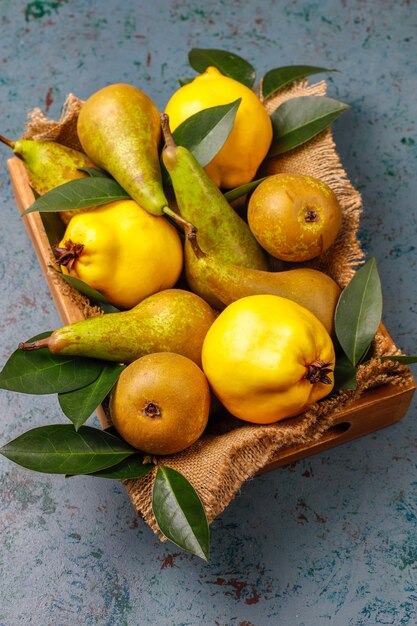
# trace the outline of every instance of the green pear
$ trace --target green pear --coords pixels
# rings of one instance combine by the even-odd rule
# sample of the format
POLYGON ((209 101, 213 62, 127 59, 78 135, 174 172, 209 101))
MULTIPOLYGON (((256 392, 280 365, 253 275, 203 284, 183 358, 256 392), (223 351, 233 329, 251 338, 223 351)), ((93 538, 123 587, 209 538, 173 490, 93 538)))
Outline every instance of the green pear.
MULTIPOLYGON (((268 267, 265 254, 248 227, 247 223, 236 213, 219 189, 187 148, 176 145, 169 128, 168 115, 162 114, 161 120, 165 141, 165 146, 162 152, 162 159, 171 179, 180 216, 197 228, 200 234, 200 245, 204 251, 225 262, 259 270, 267 270, 268 267)), ((191 288, 215 307, 220 304, 207 283, 199 278, 199 266, 194 255, 188 255, 186 266, 186 276, 191 288)))
POLYGON ((88 98, 82 107, 77 121, 77 133, 83 149, 97 165, 110 173, 134 200, 150 213, 161 216, 168 204, 163 190, 158 151, 161 132, 159 112, 150 98, 141 90, 133 86, 121 83, 109 85, 94 93, 88 98))
POLYGON ((195 228, 189 228, 187 234, 187 242, 185 248, 186 257, 193 257, 193 262, 187 261, 191 272, 195 271, 198 275, 199 281, 207 284, 214 295, 222 304, 222 308, 243 297, 259 294, 268 294, 281 296, 296 302, 311 311, 323 323, 330 335, 334 336, 334 314, 341 290, 335 281, 328 275, 320 271, 308 268, 299 268, 276 272, 257 270, 226 263, 213 255, 206 254, 200 247, 197 241, 197 232, 195 228))
POLYGON ((83 153, 52 141, 24 139, 12 141, 0 135, 0 141, 10 147, 16 156, 22 160, 27 170, 32 187, 41 195, 60 185, 77 178, 88 177, 87 173, 80 170, 79 168, 94 167, 94 163, 83 153))
POLYGON ((53 332, 49 337, 30 343, 20 343, 19 348, 23 350, 34 350, 46 347, 54 354, 89 357, 117 362, 129 363, 147 354, 158 352, 172 352, 186 356, 201 366, 201 351, 204 338, 216 315, 209 305, 197 295, 181 289, 168 289, 150 296, 129 311, 112 313, 75 322, 53 332))

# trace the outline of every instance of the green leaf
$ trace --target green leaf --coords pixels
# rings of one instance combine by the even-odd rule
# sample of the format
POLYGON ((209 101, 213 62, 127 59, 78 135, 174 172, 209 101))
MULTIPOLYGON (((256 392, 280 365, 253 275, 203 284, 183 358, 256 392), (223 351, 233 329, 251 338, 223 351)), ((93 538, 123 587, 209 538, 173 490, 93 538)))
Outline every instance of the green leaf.
POLYGON ((209 559, 209 528, 204 508, 194 488, 182 474, 166 466, 159 465, 154 484, 152 496, 152 502, 153 512, 161 532, 174 543, 180 547, 205 560, 209 559))
POLYGON ((38 198, 23 214, 24 215, 35 211, 48 212, 75 210, 102 205, 113 201, 125 199, 130 197, 127 193, 114 179, 100 176, 95 176, 88 178, 81 178, 70 181, 54 188, 38 198))
POLYGON ((65 226, 60 218, 57 213, 41 213, 41 218, 50 246, 54 246, 58 242, 60 242, 64 234, 65 230, 65 226))
POLYGON ((271 69, 264 75, 262 83, 262 94, 264 98, 266 98, 285 86, 293 82, 317 73, 338 71, 338 70, 305 65, 292 65, 271 69))
POLYGON ((375 258, 371 258, 357 271, 347 286, 342 292, 337 305, 335 315, 335 332, 343 350, 353 365, 357 365, 366 353, 374 337, 381 319, 382 311, 382 295, 380 279, 375 258))
POLYGON ((172 134, 177 145, 183 146, 191 151, 202 167, 208 164, 214 157, 224 144, 232 129, 241 98, 234 102, 209 108, 198 112, 187 119, 178 126, 172 134))
POLYGON ((82 474, 94 472, 114 466, 137 451, 121 440, 99 429, 83 426, 77 431, 69 424, 56 424, 34 428, 21 435, 1 448, 0 453, 12 461, 26 468, 45 473, 68 474, 82 474))
MULTIPOLYGON (((11 355, 0 373, 0 388, 22 393, 33 394, 42 394, 61 393, 78 389, 95 381, 103 368, 103 361, 87 358, 68 356, 58 356, 53 354, 46 348, 32 351, 25 351, 18 349, 11 355)), ((47 332, 30 339, 29 342, 49 336, 51 332, 47 332)))
POLYGON ((300 96, 286 101, 279 106, 271 115, 274 133, 272 143, 267 157, 276 156, 305 143, 323 130, 345 111, 350 107, 346 103, 324 96, 300 96))
POLYGON ((334 372, 335 381, 334 388, 335 390, 340 389, 351 390, 355 390, 357 385, 356 374, 357 376, 357 369, 350 361, 346 355, 342 354, 342 355, 337 356, 336 361, 334 372))
POLYGON ((180 86, 184 86, 184 85, 188 84, 194 80, 194 77, 182 77, 178 79, 180 86))
POLYGON ((398 362, 404 364, 412 364, 417 363, 417 355, 392 355, 388 356, 383 356, 379 357, 381 361, 393 361, 398 362))
POLYGON ((154 464, 144 463, 144 458, 142 453, 134 454, 116 465, 110 468, 87 474, 89 476, 112 479, 122 480, 139 478, 145 475, 154 468, 154 464))
POLYGON ((61 408, 64 413, 73 423, 77 431, 97 408, 106 397, 116 382, 124 366, 116 364, 109 364, 104 367, 96 380, 80 389, 64 393, 58 394, 58 400, 61 408))
POLYGON ((103 178, 101 177, 108 178, 112 178, 110 174, 107 172, 101 169, 94 167, 83 167, 78 170, 88 173, 90 177, 98 177, 103 178))
POLYGON ((230 52, 216 49, 206 49, 192 48, 188 55, 189 63, 194 70, 201 73, 205 71, 207 67, 212 66, 216 67, 222 74, 238 81, 250 88, 254 85, 256 71, 250 63, 239 56, 230 52))
POLYGON ((81 293, 87 296, 91 300, 98 302, 109 303, 105 296, 84 282, 77 278, 70 275, 65 274, 59 271, 51 265, 49 267, 52 271, 60 276, 70 285, 75 288, 81 293))
POLYGON ((230 202, 232 202, 237 199, 251 192, 263 181, 268 177, 264 177, 240 186, 234 189, 228 191, 224 193, 225 198, 230 202))

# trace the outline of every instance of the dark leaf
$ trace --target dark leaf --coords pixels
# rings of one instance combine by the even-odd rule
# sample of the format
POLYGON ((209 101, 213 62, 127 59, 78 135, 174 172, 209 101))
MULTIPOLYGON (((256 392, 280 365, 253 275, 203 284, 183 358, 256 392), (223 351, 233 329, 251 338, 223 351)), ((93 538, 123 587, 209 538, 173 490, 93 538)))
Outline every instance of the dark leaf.
POLYGON ((134 454, 116 465, 110 468, 87 474, 90 475, 88 476, 122 480, 139 478, 145 475, 154 468, 154 464, 144 463, 144 458, 142 453, 134 454))
POLYGON ((237 199, 253 191, 261 182, 268 177, 264 177, 240 186, 234 189, 228 191, 224 193, 225 198, 230 202, 232 202, 237 199))
POLYGON ((262 83, 262 94, 264 98, 267 98, 277 91, 293 82, 317 73, 338 71, 337 70, 305 65, 292 65, 271 69, 264 75, 262 83))
POLYGON ((107 172, 101 169, 94 167, 83 167, 78 170, 88 173, 90 177, 97 177, 112 178, 110 174, 107 172))
POLYGON ((182 77, 178 79, 180 86, 184 86, 184 85, 188 84, 194 80, 194 77, 182 77))
POLYGON ((65 231, 65 226, 57 213, 41 213, 41 218, 48 240, 51 247, 61 240, 65 231))
POLYGON ((76 289, 81 293, 85 295, 91 300, 97 302, 108 303, 108 299, 99 292, 84 282, 77 278, 63 273, 58 271, 57 269, 50 265, 49 268, 54 272, 60 276, 70 285, 76 289))
POLYGON ((137 452, 126 443, 99 429, 83 426, 77 432, 71 424, 55 424, 32 429, 0 448, 0 453, 12 461, 26 468, 45 473, 68 474, 89 474, 116 465, 132 454, 137 452))
POLYGON ((389 356, 384 356, 380 357, 381 361, 393 361, 398 362, 404 364, 412 364, 417 363, 417 355, 393 355, 389 356))
POLYGON ((166 466, 159 465, 152 493, 152 506, 155 517, 161 532, 170 540, 181 548, 205 560, 209 559, 209 528, 204 508, 194 488, 182 474, 166 466))
MULTIPOLYGON (((87 358, 68 356, 58 356, 53 354, 46 348, 31 351, 16 350, 10 357, 0 373, 0 388, 28 394, 41 394, 62 393, 74 390, 90 384, 98 377, 103 367, 103 361, 87 358)), ((30 339, 29 342, 48 336, 52 333, 47 332, 30 339)))
POLYGON ((357 365, 366 353, 374 337, 381 319, 382 311, 382 296, 380 279, 375 258, 371 258, 357 271, 347 286, 342 292, 337 305, 335 315, 335 329, 337 337, 343 350, 353 365, 357 365))
POLYGON ((172 134, 177 145, 183 146, 191 151, 202 167, 208 164, 214 157, 224 144, 232 129, 241 98, 229 104, 212 107, 198 112, 180 124, 172 134))
POLYGON ((324 96, 301 96, 285 101, 271 114, 274 134, 270 150, 267 156, 271 157, 288 151, 304 143, 314 137, 328 126, 345 111, 350 107, 346 103, 324 96))
POLYGON ((113 201, 125 199, 130 197, 124 189, 112 178, 95 176, 95 177, 75 179, 54 188, 38 198, 23 214, 24 215, 35 211, 48 212, 75 210, 102 205, 113 201))
POLYGON ((342 354, 336 358, 336 362, 335 366, 334 373, 335 380, 334 389, 355 390, 357 385, 356 377, 357 373, 357 369, 350 361, 346 355, 342 354))
POLYGON ((57 394, 60 406, 65 415, 73 422, 76 430, 88 419, 109 393, 116 382, 124 366, 115 364, 109 364, 104 367, 96 380, 80 389, 64 393, 57 394))
POLYGON ((199 73, 203 73, 207 67, 212 66, 216 67, 222 74, 238 81, 250 88, 253 86, 255 79, 255 69, 251 64, 239 56, 230 52, 216 49, 202 49, 194 48, 189 53, 188 57, 191 67, 199 73))

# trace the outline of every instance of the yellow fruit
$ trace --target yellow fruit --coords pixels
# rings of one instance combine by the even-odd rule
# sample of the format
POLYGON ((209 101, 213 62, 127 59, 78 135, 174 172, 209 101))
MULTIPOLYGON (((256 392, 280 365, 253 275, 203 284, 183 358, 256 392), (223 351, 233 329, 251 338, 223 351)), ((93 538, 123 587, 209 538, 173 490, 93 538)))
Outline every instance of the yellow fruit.
POLYGON ((272 124, 268 113, 256 94, 243 84, 231 78, 224 76, 214 67, 209 67, 191 82, 181 87, 170 99, 165 110, 169 117, 171 130, 175 130, 181 123, 196 113, 204 109, 233 102, 239 98, 241 99, 232 130, 225 143, 213 159, 205 168, 207 174, 211 177, 218 187, 227 188, 233 188, 251 181, 268 151, 272 140, 272 124))
POLYGON ((182 270, 183 254, 181 241, 175 228, 163 217, 151 215, 132 200, 123 200, 100 206, 91 211, 79 213, 72 218, 58 247, 54 250, 63 272, 79 279, 100 292, 115 306, 122 309, 130 309, 148 296, 165 289, 171 288, 177 281, 182 270))
POLYGON ((206 378, 201 369, 191 360, 181 355, 167 352, 149 354, 135 361, 123 370, 111 394, 110 403, 111 418, 114 426, 121 436, 134 447, 146 453, 158 455, 172 454, 181 451, 193 444, 202 434, 207 424, 210 405, 210 389, 206 378))
POLYGON ((334 382, 335 351, 329 335, 319 320, 305 308, 287 299, 272 295, 256 295, 243 298, 229 305, 218 317, 209 330, 203 343, 202 358, 203 369, 215 394, 225 407, 235 416, 246 421, 263 424, 271 423, 299 414, 309 405, 331 392, 334 382))
POLYGON ((292 262, 302 262, 317 257, 328 249, 335 240, 340 228, 342 220, 341 208, 333 191, 322 181, 309 176, 281 174, 271 176, 259 184, 251 196, 248 205, 248 222, 251 230, 260 245, 274 257, 281 260, 292 262))

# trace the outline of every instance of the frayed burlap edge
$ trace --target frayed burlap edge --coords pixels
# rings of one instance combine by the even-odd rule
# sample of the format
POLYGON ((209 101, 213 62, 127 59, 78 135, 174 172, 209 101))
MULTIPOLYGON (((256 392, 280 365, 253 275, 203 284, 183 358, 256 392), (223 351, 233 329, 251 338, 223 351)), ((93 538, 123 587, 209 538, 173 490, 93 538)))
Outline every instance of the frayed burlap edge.
MULTIPOLYGON (((210 523, 225 509, 244 483, 270 462, 281 449, 316 442, 336 422, 341 411, 355 402, 366 390, 382 385, 406 386, 412 379, 410 369, 394 361, 379 361, 378 356, 399 353, 390 338, 379 332, 374 340, 372 361, 359 367, 357 390, 338 392, 312 406, 300 416, 266 426, 246 425, 228 416, 211 420, 205 435, 191 447, 179 454, 161 458, 159 462, 178 470, 193 484, 201 499, 210 523)), ((330 130, 327 129, 304 145, 276 158, 265 161, 258 175, 265 175, 280 172, 309 175, 321 179, 329 185, 337 196, 343 212, 342 226, 338 239, 327 253, 304 265, 325 271, 342 287, 346 286, 365 257, 357 237, 362 207, 361 196, 349 181, 338 156, 330 130)), ((81 149, 76 132, 76 124, 82 101, 71 93, 65 102, 60 119, 56 121, 48 120, 39 109, 32 110, 23 137, 27 138, 53 140, 76 149, 81 149)), ((143 478, 124 481, 133 506, 159 537, 163 540, 152 511, 152 489, 157 467, 143 478)), ((311 85, 304 81, 300 82, 263 102, 270 113, 288 98, 310 95, 319 96, 326 94, 326 81, 311 85)), ((82 297, 78 303, 85 317, 97 314, 96 307, 88 307, 82 297)), ((73 300, 75 291, 61 281, 60 287, 73 300)), ((277 263, 275 269, 285 269, 287 264, 277 263)))

